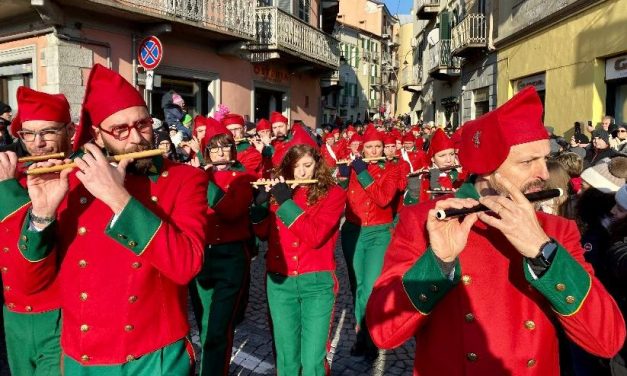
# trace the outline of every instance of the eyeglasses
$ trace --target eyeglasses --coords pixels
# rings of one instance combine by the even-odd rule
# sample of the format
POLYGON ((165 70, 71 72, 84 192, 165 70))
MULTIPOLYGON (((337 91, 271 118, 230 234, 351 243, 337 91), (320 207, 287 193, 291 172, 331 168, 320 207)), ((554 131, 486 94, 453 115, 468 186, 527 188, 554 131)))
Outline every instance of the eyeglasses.
POLYGON ((17 132, 19 137, 26 142, 34 142, 38 134, 43 141, 56 141, 58 136, 65 127, 64 125, 62 128, 50 129, 45 129, 38 131, 21 130, 17 132))
POLYGON ((220 151, 224 154, 230 153, 232 145, 229 144, 229 145, 218 147, 207 147, 207 151, 208 149, 211 154, 218 154, 221 152, 220 151))
POLYGON ((136 129, 140 133, 148 133, 149 130, 152 131, 153 122, 152 118, 147 118, 135 122, 131 125, 115 125, 111 127, 111 130, 106 130, 99 125, 98 128, 103 132, 112 136, 118 140, 123 140, 127 139, 130 135, 131 129, 136 129))

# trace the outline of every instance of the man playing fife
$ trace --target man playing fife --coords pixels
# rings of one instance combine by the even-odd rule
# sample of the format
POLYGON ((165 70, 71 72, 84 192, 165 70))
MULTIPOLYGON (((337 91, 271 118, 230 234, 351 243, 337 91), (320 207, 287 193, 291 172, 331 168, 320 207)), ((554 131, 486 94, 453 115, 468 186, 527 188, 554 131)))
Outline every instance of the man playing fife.
POLYGON ((455 196, 407 207, 402 212, 386 255, 383 271, 374 288, 367 306, 367 323, 374 343, 383 348, 395 348, 414 335, 417 339, 414 375, 559 375, 557 324, 569 339, 593 355, 610 358, 619 351, 625 338, 625 324, 616 304, 593 274, 592 269, 584 260, 576 223, 565 219, 537 212, 523 194, 540 190, 548 175, 545 159, 550 151, 547 133, 542 123, 542 106, 534 87, 522 91, 501 107, 464 126, 459 156, 462 166, 473 175, 455 192, 455 196), (443 220, 436 219, 436 211, 452 208, 468 208, 481 203, 492 211, 443 220))
MULTIPOLYGON (((58 174, 29 175, 27 185, 33 207, 26 216, 18 244, 23 255, 32 265, 23 271, 31 280, 29 286, 31 292, 40 290, 58 275, 63 317, 61 336, 62 370, 66 375, 185 375, 190 373, 194 361, 186 336, 189 329, 187 317, 187 285, 202 267, 205 237, 207 198, 207 175, 198 169, 170 162, 160 157, 131 161, 127 159, 112 167, 101 150, 111 154, 121 154, 149 149, 152 144, 152 121, 142 98, 134 87, 118 74, 97 64, 91 70, 82 109, 81 119, 73 145, 75 150, 84 145, 86 153, 74 159, 78 171, 65 170, 58 174), (86 142, 93 137, 97 145, 86 142)), ((34 167, 59 165, 61 160, 38 163, 34 167)))
MULTIPOLYGON (((57 280, 36 291, 28 291, 32 276, 19 272, 24 268, 31 268, 30 261, 21 254, 17 246, 23 221, 30 206, 30 200, 26 188, 26 177, 23 173, 23 166, 18 166, 16 154, 12 152, 0 153, 0 195, 3 199, 0 209, 1 224, 6 230, 0 240, 0 267, 4 289, 4 321, 9 365, 14 376, 49 375, 60 375, 60 308, 61 304, 57 280)), ((25 148, 32 157, 62 152, 68 156, 71 152, 71 139, 75 128, 70 119, 70 108, 67 99, 61 94, 52 95, 36 91, 25 87, 19 87, 17 93, 19 112, 13 121, 11 129, 14 135, 19 137, 25 148)))

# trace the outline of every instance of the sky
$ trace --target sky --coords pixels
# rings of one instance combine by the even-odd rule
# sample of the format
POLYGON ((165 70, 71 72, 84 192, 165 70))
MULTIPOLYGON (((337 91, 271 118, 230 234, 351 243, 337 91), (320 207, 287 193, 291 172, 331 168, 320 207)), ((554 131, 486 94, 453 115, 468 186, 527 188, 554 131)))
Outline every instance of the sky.
POLYGON ((384 0, 385 3, 391 14, 395 15, 398 14, 409 14, 412 6, 413 0, 384 0))

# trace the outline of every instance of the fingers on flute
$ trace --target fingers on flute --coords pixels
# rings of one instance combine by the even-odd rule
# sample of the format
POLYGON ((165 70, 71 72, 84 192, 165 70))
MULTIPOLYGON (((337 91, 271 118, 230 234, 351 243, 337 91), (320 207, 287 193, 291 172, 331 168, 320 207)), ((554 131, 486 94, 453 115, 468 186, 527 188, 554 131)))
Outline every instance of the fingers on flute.
POLYGON ((85 149, 90 153, 86 153, 84 157, 82 158, 86 159, 87 157, 91 157, 95 161, 107 163, 107 161, 104 155, 98 146, 95 145, 91 143, 87 143, 86 145, 85 143, 85 149))
POLYGON ((469 198, 462 199, 460 198, 450 198, 445 200, 440 200, 436 202, 435 210, 443 210, 452 208, 455 209, 470 208, 479 204, 479 201, 469 198))
POLYGON ((468 215, 466 215, 461 224, 463 231, 468 232, 472 227, 478 219, 479 217, 478 213, 473 213, 468 215))

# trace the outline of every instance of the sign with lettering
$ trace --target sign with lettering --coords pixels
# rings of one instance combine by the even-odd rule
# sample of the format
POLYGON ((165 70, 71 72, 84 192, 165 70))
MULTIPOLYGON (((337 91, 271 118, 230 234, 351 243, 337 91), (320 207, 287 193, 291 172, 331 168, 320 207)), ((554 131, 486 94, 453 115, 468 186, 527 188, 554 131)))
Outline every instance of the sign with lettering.
POLYGON ((606 60, 606 80, 612 80, 616 79, 627 78, 627 55, 624 55, 612 58, 606 60))
POLYGON ((261 64, 255 64, 253 68, 255 75, 262 78, 265 82, 266 81, 277 83, 289 83, 291 76, 287 71, 280 70, 273 67, 261 64))

